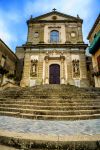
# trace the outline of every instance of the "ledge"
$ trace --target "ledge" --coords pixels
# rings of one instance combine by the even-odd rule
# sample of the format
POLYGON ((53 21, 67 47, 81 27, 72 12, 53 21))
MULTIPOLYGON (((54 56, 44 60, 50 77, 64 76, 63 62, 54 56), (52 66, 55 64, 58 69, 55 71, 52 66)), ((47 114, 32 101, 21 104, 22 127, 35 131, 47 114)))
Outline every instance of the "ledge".
POLYGON ((82 135, 66 136, 50 135, 36 134, 22 133, 10 132, 2 130, 0 132, 0 144, 11 146, 18 148, 29 148, 27 149, 35 148, 39 148, 43 149, 47 148, 50 149, 54 149, 58 148, 63 150, 63 149, 67 148, 71 150, 73 150, 73 147, 75 150, 78 149, 85 148, 85 150, 92 150, 99 149, 100 147, 100 135, 82 135))

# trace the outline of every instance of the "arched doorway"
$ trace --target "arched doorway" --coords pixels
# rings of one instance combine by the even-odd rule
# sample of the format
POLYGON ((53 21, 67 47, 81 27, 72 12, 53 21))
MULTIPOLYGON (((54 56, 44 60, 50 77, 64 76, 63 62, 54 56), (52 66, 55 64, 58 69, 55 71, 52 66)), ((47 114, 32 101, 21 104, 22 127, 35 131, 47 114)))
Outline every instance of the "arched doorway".
POLYGON ((56 64, 51 64, 49 67, 49 84, 60 84, 60 65, 56 64))

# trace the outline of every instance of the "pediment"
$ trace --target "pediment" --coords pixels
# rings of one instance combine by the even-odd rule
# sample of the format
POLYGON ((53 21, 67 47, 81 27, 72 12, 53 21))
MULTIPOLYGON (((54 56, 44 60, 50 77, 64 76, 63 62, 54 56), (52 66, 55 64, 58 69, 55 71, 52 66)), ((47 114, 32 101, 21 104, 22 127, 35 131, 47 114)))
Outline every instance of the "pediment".
POLYGON ((33 18, 33 20, 44 20, 49 21, 56 20, 54 21, 58 20, 62 20, 73 21, 81 21, 83 20, 78 17, 75 17, 61 13, 57 11, 53 11, 51 12, 46 14, 33 18))

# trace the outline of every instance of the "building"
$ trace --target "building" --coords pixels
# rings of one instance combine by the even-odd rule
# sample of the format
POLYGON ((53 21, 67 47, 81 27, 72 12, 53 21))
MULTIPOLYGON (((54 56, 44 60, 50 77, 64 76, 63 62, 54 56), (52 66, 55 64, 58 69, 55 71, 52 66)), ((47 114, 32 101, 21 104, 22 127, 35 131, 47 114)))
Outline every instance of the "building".
POLYGON ((90 54, 92 54, 93 69, 93 73, 95 81, 95 87, 100 87, 100 13, 96 20, 92 28, 89 33, 88 37, 90 44, 89 50, 90 54))
POLYGON ((11 80, 15 78, 16 76, 16 70, 18 58, 17 57, 5 43, 0 39, 0 85, 3 84, 4 84, 9 80, 11 80))
POLYGON ((16 54, 19 59, 19 75, 21 79, 20 85, 23 87, 27 86, 31 86, 43 84, 69 84, 81 87, 88 87, 89 85, 87 74, 86 60, 85 51, 88 45, 84 43, 83 38, 82 29, 82 25, 83 21, 77 14, 77 17, 70 16, 59 12, 54 9, 53 10, 53 11, 43 15, 33 18, 32 17, 27 21, 28 29, 27 42, 21 46, 17 47, 16 50, 16 54))

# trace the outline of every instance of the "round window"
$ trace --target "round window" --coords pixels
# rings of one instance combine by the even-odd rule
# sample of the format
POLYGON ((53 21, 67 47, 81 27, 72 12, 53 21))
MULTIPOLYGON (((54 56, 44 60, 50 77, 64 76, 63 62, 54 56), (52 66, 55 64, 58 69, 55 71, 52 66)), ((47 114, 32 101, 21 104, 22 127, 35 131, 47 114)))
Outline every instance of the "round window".
POLYGON ((57 19, 57 16, 53 16, 52 19, 55 20, 57 19))
POLYGON ((71 35, 71 37, 75 37, 76 36, 75 32, 72 32, 71 35))
POLYGON ((35 31, 34 36, 36 39, 39 35, 39 33, 37 32, 36 33, 35 31))

